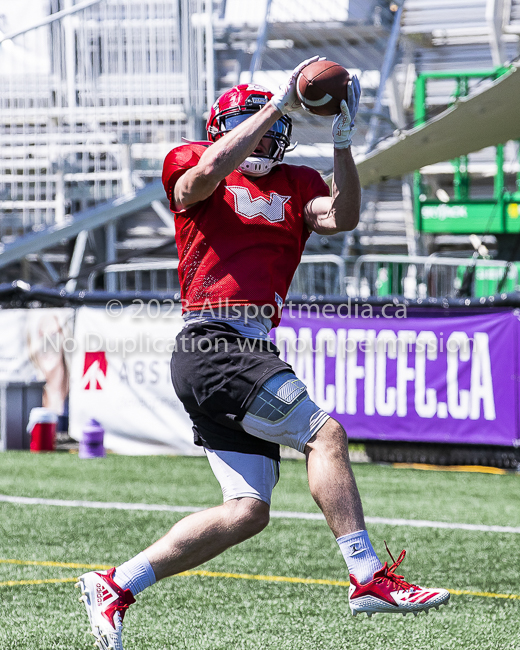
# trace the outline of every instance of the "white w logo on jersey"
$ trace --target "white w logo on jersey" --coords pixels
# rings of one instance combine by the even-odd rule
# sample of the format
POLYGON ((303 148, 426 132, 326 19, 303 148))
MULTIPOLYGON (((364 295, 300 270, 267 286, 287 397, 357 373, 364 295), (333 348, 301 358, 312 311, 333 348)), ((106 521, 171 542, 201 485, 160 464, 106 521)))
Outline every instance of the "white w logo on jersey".
POLYGON ((282 196, 273 192, 270 193, 270 199, 260 197, 253 199, 250 192, 247 188, 239 186, 228 186, 227 188, 234 196, 234 209, 240 215, 248 219, 252 219, 256 217, 261 216, 271 223, 280 222, 285 219, 285 203, 292 197, 288 196, 282 196))

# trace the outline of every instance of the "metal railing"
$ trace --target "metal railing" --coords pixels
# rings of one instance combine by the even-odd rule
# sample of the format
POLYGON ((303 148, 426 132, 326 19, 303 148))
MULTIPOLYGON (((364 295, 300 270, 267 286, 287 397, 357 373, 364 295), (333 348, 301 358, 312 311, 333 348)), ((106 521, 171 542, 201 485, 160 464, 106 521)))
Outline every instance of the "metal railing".
MULTIPOLYGON (((180 286, 177 273, 179 260, 147 261, 118 264, 111 264, 103 269, 95 270, 88 277, 88 292, 94 292, 100 290, 116 292, 138 292, 145 291, 171 293, 180 292, 180 286)), ((336 255, 304 255, 296 272, 289 291, 289 295, 297 296, 346 295, 345 282, 347 262, 344 258, 336 255)))
POLYGON ((289 296, 306 298, 330 295, 346 296, 346 290, 347 260, 337 255, 329 254, 321 255, 304 255, 297 269, 288 292, 289 296))
POLYGON ((169 261, 146 261, 133 263, 115 264, 110 265, 101 270, 95 270, 88 277, 88 292, 99 290, 114 292, 133 292, 138 293, 144 291, 158 293, 173 293, 180 292, 180 285, 177 272, 179 260, 169 261), (102 273, 102 285, 100 288, 98 280, 102 273))
POLYGON ((504 290, 515 291, 519 289, 518 267, 505 261, 467 258, 445 258, 396 255, 365 255, 359 257, 354 264, 353 281, 349 292, 361 298, 396 295, 411 299, 434 297, 460 297, 461 289, 469 297, 477 297, 496 294, 500 283, 504 284, 504 290), (501 282, 507 270, 505 282, 501 282))
MULTIPOLYGON (((289 298, 313 299, 328 296, 348 296, 360 298, 398 296, 410 299, 470 297, 479 297, 520 290, 519 266, 504 261, 466 258, 446 258, 397 255, 365 255, 354 259, 328 254, 324 255, 304 255, 292 281, 288 294, 289 298)), ((88 292, 103 291, 130 293, 149 292, 174 294, 181 291, 177 272, 179 260, 166 261, 147 261, 110 265, 102 270, 94 270, 88 278, 88 292)))

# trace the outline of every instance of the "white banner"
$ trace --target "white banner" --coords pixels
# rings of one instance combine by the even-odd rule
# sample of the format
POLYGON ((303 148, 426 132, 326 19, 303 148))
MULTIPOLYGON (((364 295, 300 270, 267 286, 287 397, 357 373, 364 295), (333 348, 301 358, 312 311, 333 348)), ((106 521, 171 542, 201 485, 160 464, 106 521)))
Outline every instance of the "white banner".
POLYGON ((64 349, 64 342, 71 339, 73 332, 74 310, 63 308, 57 309, 34 309, 4 310, 0 311, 0 378, 0 382, 22 382, 45 381, 43 397, 43 405, 60 416, 64 411, 64 404, 68 391, 68 376, 69 356, 64 349))
POLYGON ((84 427, 90 418, 98 420, 105 430, 105 447, 117 453, 133 455, 148 454, 169 454, 202 455, 202 449, 194 445, 191 422, 175 393, 170 379, 170 359, 175 338, 183 324, 179 306, 159 307, 159 303, 137 304, 124 308, 117 301, 102 308, 83 307, 77 310, 70 378, 70 413, 69 434, 79 441, 84 427))

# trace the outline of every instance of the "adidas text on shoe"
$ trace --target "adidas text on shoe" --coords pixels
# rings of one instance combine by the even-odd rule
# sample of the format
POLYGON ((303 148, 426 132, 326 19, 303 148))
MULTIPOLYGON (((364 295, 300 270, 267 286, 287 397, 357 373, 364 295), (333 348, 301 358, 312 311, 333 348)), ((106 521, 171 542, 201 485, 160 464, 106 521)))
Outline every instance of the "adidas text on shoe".
POLYGON ((81 591, 81 601, 85 604, 91 627, 91 632, 95 638, 97 647, 101 650, 123 650, 122 639, 122 622, 129 605, 136 601, 129 589, 124 590, 115 583, 113 579, 115 568, 105 572, 90 572, 80 576, 76 585, 81 591))
POLYGON ((405 615, 409 613, 417 614, 424 611, 427 615, 429 609, 447 603, 450 597, 449 591, 442 589, 428 589, 406 582, 403 576, 398 575, 394 572, 404 559, 406 553, 403 549, 396 562, 388 550, 393 563, 390 568, 386 562, 383 567, 374 573, 372 580, 364 584, 360 584, 353 575, 350 575, 349 603, 353 616, 363 611, 370 617, 375 613, 397 613, 405 615))

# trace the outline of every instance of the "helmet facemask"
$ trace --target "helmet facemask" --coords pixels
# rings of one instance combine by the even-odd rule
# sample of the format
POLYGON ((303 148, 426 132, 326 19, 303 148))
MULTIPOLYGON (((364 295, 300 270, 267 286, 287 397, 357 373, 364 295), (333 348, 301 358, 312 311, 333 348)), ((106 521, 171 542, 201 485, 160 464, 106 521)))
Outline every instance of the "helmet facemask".
MULTIPOLYGON (((234 88, 223 95, 213 106, 207 126, 208 138, 214 142, 250 117, 266 104, 272 96, 270 92, 259 86, 243 85, 234 88)), ((266 133, 264 137, 270 138, 271 142, 268 151, 258 149, 237 168, 247 175, 260 176, 267 174, 272 168, 283 160, 284 153, 289 146, 292 129, 292 120, 285 114, 277 120, 266 133)))

